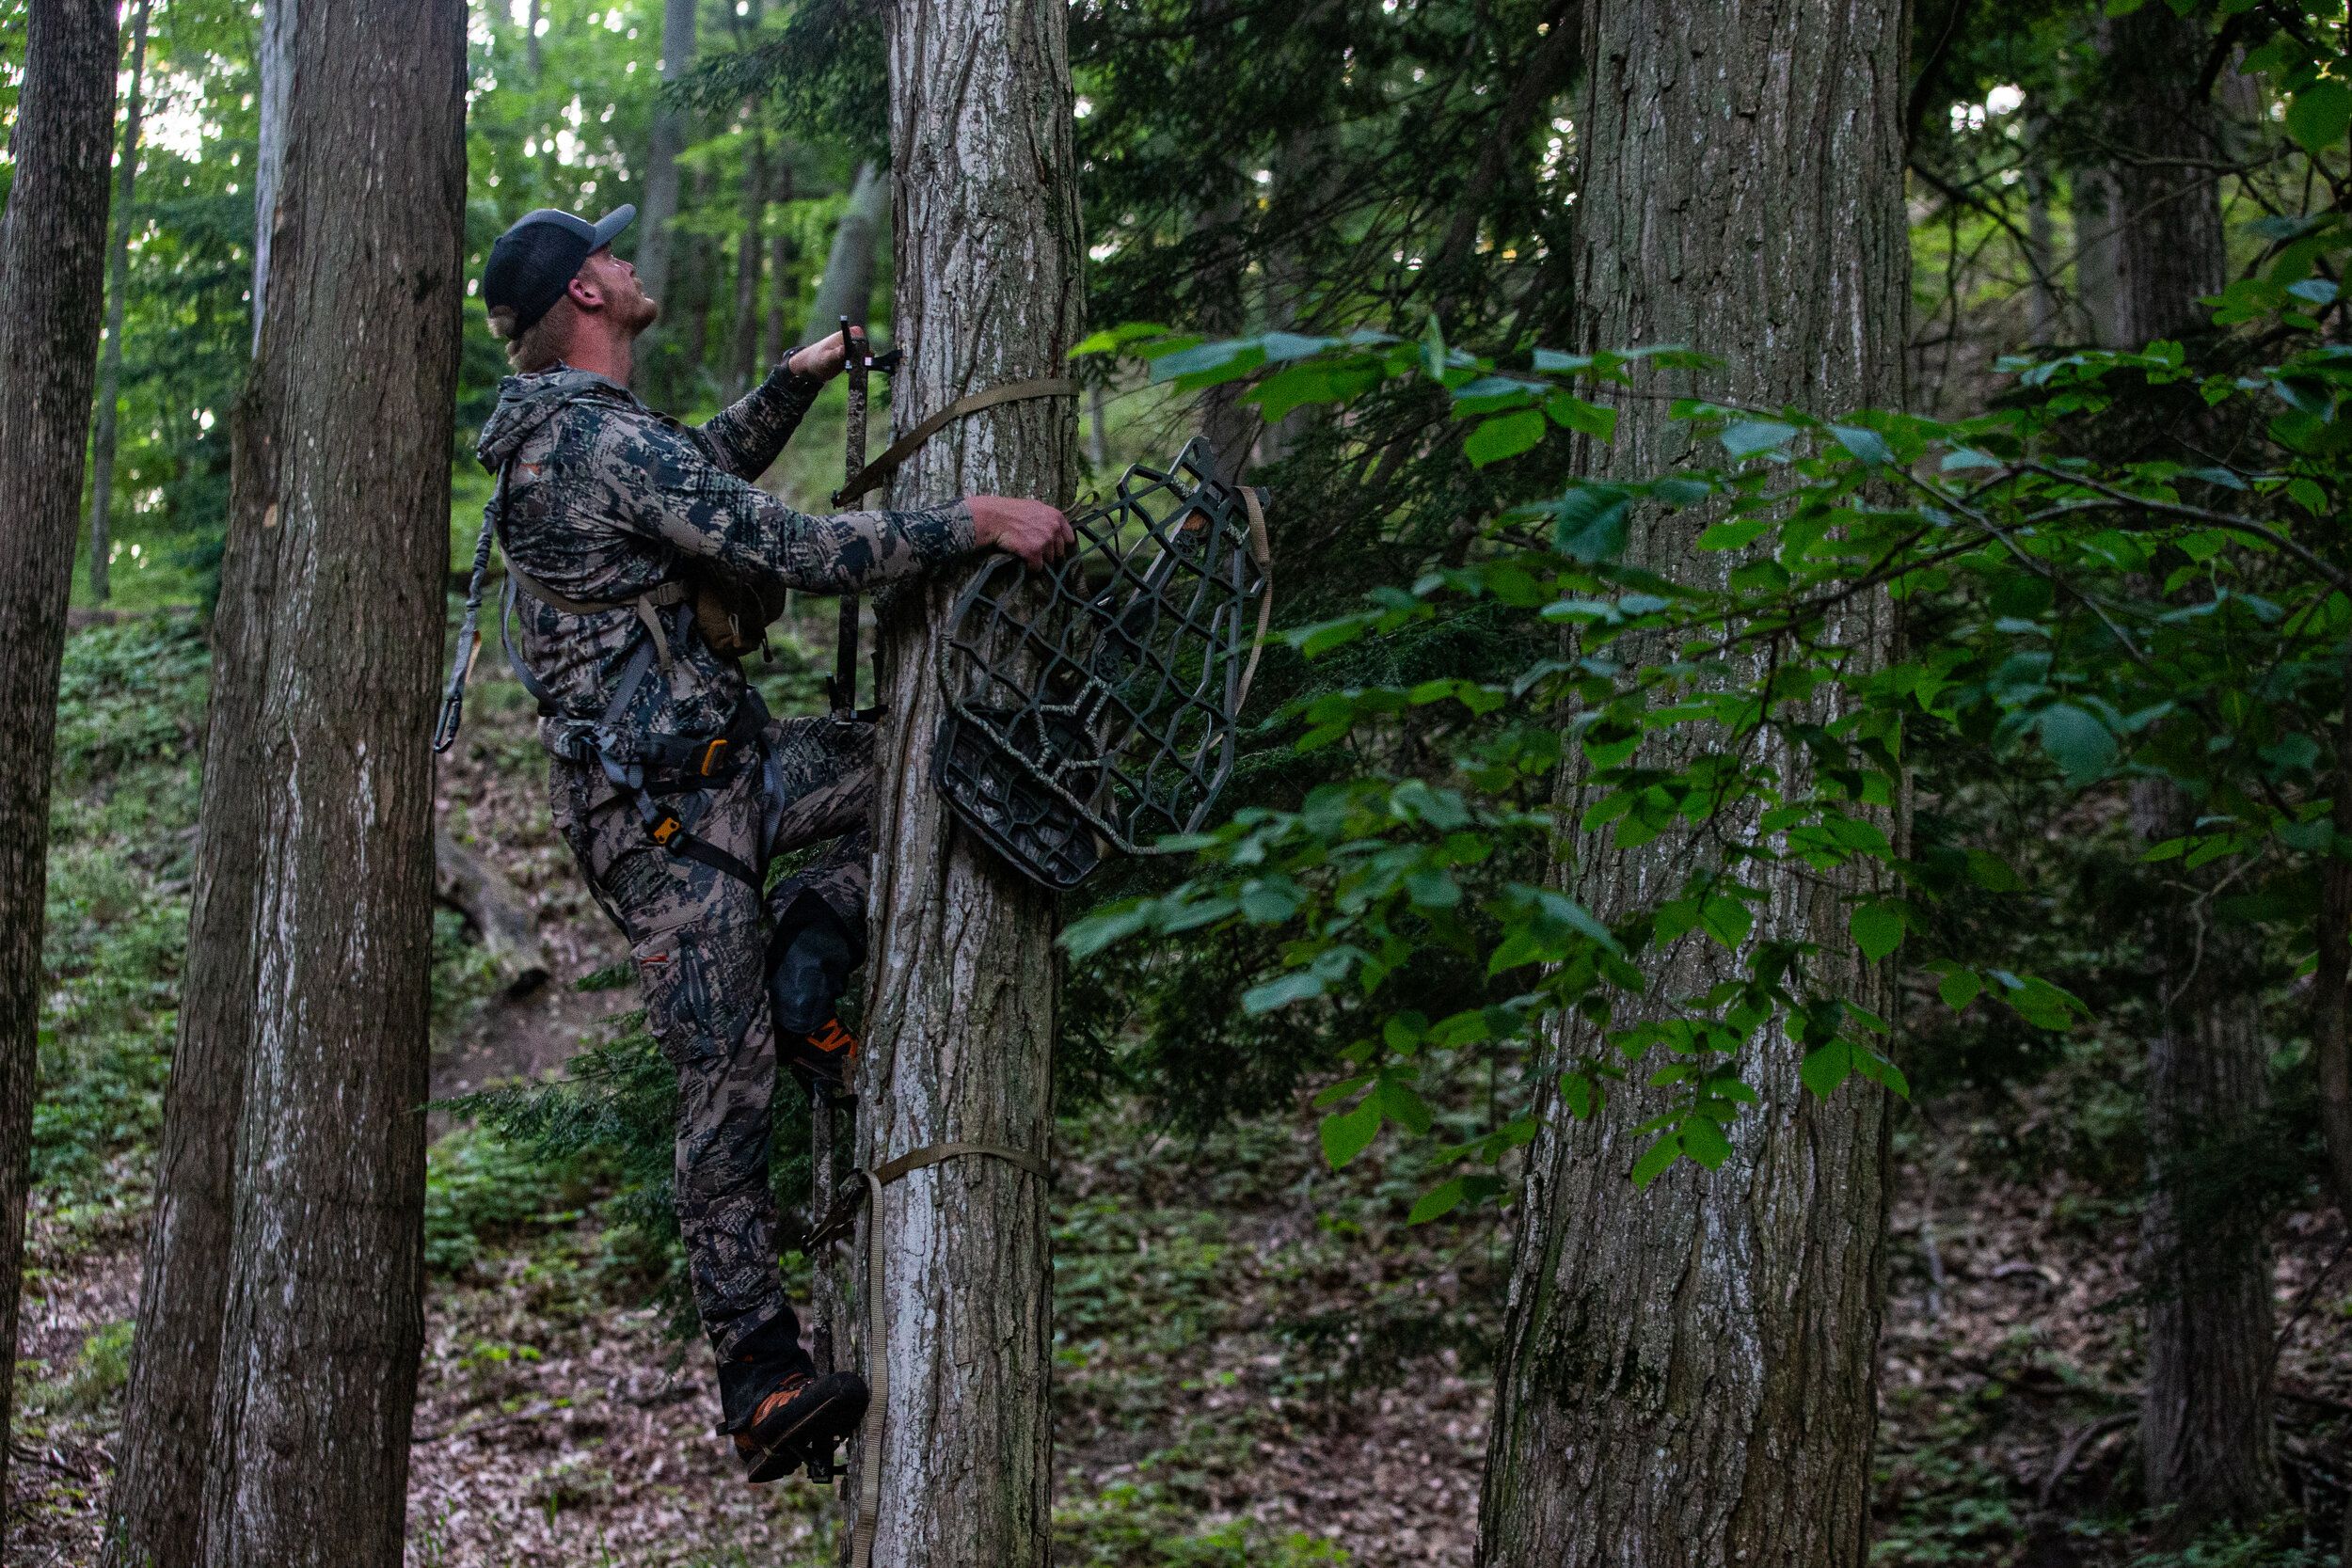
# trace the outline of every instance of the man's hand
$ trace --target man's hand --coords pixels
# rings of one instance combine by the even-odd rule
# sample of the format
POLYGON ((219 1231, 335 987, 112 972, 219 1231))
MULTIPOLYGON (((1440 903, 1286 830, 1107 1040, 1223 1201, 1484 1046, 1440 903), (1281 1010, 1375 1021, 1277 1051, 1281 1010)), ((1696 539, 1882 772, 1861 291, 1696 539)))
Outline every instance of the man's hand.
MULTIPOLYGON (((841 372, 846 361, 842 335, 837 331, 818 341, 799 350, 787 357, 787 368, 795 374, 822 381, 828 380, 841 372)), ((851 325, 850 333, 861 355, 867 352, 863 327, 851 325)))
POLYGON ((1074 532, 1064 514, 1042 501, 993 496, 973 496, 966 500, 976 524, 976 541, 980 546, 1001 548, 1017 557, 1033 568, 1059 560, 1074 542, 1074 532))

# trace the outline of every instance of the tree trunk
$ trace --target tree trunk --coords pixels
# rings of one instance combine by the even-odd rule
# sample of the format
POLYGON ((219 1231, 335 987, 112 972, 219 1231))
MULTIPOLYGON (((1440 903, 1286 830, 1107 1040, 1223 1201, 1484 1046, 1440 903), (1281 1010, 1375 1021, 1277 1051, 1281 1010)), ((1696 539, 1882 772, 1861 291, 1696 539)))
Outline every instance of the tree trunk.
POLYGON ((110 519, 128 266, 128 250, 140 134, 142 98, 141 87, 151 0, 140 0, 135 14, 130 71, 109 249, 105 337, 91 442, 88 590, 93 603, 103 604, 109 597, 110 519))
POLYGON ((258 354, 234 418, 237 442, 183 1008, 115 1510, 115 1561, 148 1564, 399 1564, 407 1451, 421 1323, 421 1200, 433 867, 429 736, 439 647, 462 269, 464 8, 455 0, 273 0, 263 17, 260 222, 273 240, 256 286, 258 354), (367 320, 388 356, 354 360, 348 324, 367 320))
MULTIPOLYGON (((989 1142, 1044 1155, 1049 1146, 1057 973, 1055 901, 955 828, 931 781, 929 755, 944 709, 937 642, 959 573, 895 594, 882 607, 885 713, 878 760, 877 868, 857 1146, 862 1166, 944 1141, 989 1142)), ((1066 8, 1053 0, 903 0, 887 15, 899 286, 895 318, 909 356, 891 399, 898 430, 971 390, 1061 372, 1078 330, 1083 295, 1066 8)), ((879 1465, 882 1510, 871 1558, 877 1568, 966 1562, 999 1568, 1043 1568, 1050 1555, 1049 1213, 1042 1183, 1009 1162, 968 1155, 914 1172, 886 1188, 869 1222, 884 1224, 890 1260, 880 1307, 886 1325, 888 1383, 880 1454, 860 1451, 857 1465, 879 1465)), ((949 426, 900 469, 894 495, 899 505, 991 491, 1070 502, 1079 471, 1072 399, 1009 403, 949 426)))
MULTIPOLYGON (((634 266, 645 293, 669 311, 676 309, 669 297, 673 249, 671 226, 678 214, 678 156, 684 146, 687 131, 686 112, 657 98, 651 124, 634 266)), ((664 0, 660 72, 665 86, 679 80, 691 67, 695 49, 696 0, 664 0)), ((641 351, 637 360, 641 380, 654 356, 641 351)))
POLYGON ((839 319, 846 314, 853 323, 865 324, 870 311, 879 229, 889 214, 890 188, 869 164, 861 165, 836 230, 801 341, 805 345, 838 330, 839 319))
MULTIPOLYGON (((12 135, 13 180, 0 229, 0 720, 10 740, 8 765, 0 769, 0 1438, 11 1418, 34 1102, 38 1088, 38 1024, 46 985, 42 958, 51 777, 57 690, 81 494, 83 452, 103 301, 98 273, 86 263, 104 243, 119 40, 113 0, 32 0, 25 22, 24 62, 12 135)), ((0 1497, 6 1497, 7 1444, 0 1441, 0 1497)))
MULTIPOLYGON (((1629 1085, 1586 1123, 1548 1103, 1528 1163, 1488 1455, 1478 1561, 1502 1568, 1672 1563, 1686 1568, 1848 1568, 1864 1562, 1888 1180, 1885 1095, 1856 1080, 1823 1101, 1801 1089, 1799 1044, 1768 1028, 1742 1062, 1758 1100, 1729 1131, 1733 1153, 1712 1173, 1685 1164, 1638 1193, 1627 1178, 1660 1097, 1629 1085)), ((1729 372, 1683 376, 1672 389, 1764 407, 1793 402, 1827 412, 1899 401, 1908 272, 1903 191, 1903 10, 1824 0, 1644 3, 1585 8, 1586 104, 1578 118, 1585 181, 1578 204, 1580 341, 1588 347, 1682 342, 1728 356, 1729 372)), ((1884 1014, 1888 983, 1846 940, 1844 893, 1869 887, 1862 872, 1830 877, 1750 863, 1767 896, 1741 955, 1686 941, 1651 967, 1658 996, 1681 999, 1743 969, 1755 942, 1817 941, 1817 986, 1884 1014)), ((1566 881, 1605 920, 1679 884, 1708 852, 1704 842, 1671 834, 1630 853, 1587 842, 1566 881)), ((1622 401, 1617 442, 1592 464, 1607 475, 1652 475, 1690 454, 1688 429, 1666 420, 1665 386, 1622 401)), ((1644 516, 1628 559, 1657 570, 1726 572, 1737 562, 1692 549, 1698 519, 1644 516)), ((1822 633, 1866 671, 1887 655, 1893 621, 1885 599, 1868 595, 1831 614, 1822 633)), ((1805 758, 1783 746, 1768 760, 1802 788, 1805 758)), ((1580 1053, 1594 1043, 1581 1033, 1556 1042, 1580 1053)), ((1755 837, 1752 819, 1718 831, 1755 837)))
POLYGON ((771 201, 777 210, 770 242, 769 284, 771 293, 763 333, 762 362, 771 367, 782 362, 790 345, 785 341, 790 320, 796 319, 800 283, 797 275, 797 247, 785 209, 796 198, 791 142, 780 142, 770 161, 772 173, 771 201))
POLYGON ((2113 324, 2117 346, 2136 349, 2155 339, 2182 337, 2208 326, 2210 313, 2197 301, 2220 290, 2226 280, 2227 255, 2214 161, 2222 155, 2217 114, 2201 81, 2210 45, 2202 17, 2187 21, 2158 4, 2102 21, 2106 61, 2111 85, 2110 142, 2122 150, 2112 165, 2113 222, 2118 231, 2118 275, 2113 324))
MULTIPOLYGON (((2159 1029, 2150 1044, 2146 1083, 2150 1194, 2142 1223, 2141 1283, 2148 1304, 2149 1362, 2139 1424, 2150 1504, 2168 1511, 2158 1533, 2175 1546, 2218 1520, 2250 1524, 2275 1502, 2278 1478, 2272 1426, 2273 1314, 2262 1213, 2243 1195, 2243 1172, 2254 1164, 2267 1096, 2257 944, 2249 931, 2212 924, 2211 912, 2175 895, 2161 900, 2153 932, 2161 1006, 2159 1029)), ((2134 826, 2152 843, 2177 837, 2194 821, 2194 807, 2169 782, 2147 779, 2132 786, 2134 826)))
POLYGON ((764 225, 769 182, 764 134, 755 122, 749 129, 736 260, 726 401, 731 403, 747 392, 757 378, 764 225))
POLYGON ((542 48, 539 26, 542 17, 542 0, 530 0, 525 26, 527 67, 531 81, 536 86, 542 75, 542 48))

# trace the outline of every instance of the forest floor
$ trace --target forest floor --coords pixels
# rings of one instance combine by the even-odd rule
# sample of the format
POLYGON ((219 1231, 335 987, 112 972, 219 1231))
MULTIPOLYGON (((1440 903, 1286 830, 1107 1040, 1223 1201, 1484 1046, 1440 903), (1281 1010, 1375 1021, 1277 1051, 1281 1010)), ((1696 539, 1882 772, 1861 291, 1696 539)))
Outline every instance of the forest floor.
MULTIPOLYGON (((1337 1176, 1323 1166, 1306 1109, 1185 1139, 1117 1102, 1064 1118, 1056 1145, 1056 1563, 1092 1568, 1469 1564, 1510 1238, 1496 1213, 1405 1227, 1417 1182, 1371 1154, 1337 1176)), ((2264 1537, 2203 1543, 2189 1556, 2150 1556, 2133 1479, 2138 1315, 2133 1296, 2134 1200, 2054 1161, 2026 1158, 2034 1109, 1956 1099, 1911 1108, 1899 1132, 1873 1560, 1883 1564, 2324 1564, 2352 1464, 2352 1271, 2333 1212, 2287 1212, 2275 1225, 2282 1454, 2295 1512, 2264 1537)), ((829 1563, 832 1497, 802 1481, 748 1489, 721 1444, 701 1346, 680 1340, 588 1188, 533 1182, 482 1133, 437 1117, 428 1245, 433 1265, 409 1499, 412 1565, 829 1563)), ((87 704, 64 734, 50 950, 62 984, 49 1049, 9 1492, 10 1563, 94 1563, 98 1509, 115 1452, 177 952, 170 934, 184 918, 192 705, 201 685, 122 627, 79 634, 68 672, 97 660, 87 704), (177 705, 129 750, 92 738, 119 729, 105 659, 150 666, 148 705, 177 705)), ((524 1000, 501 999, 447 916, 440 944, 436 1095, 559 1067, 633 996, 573 986, 622 955, 551 834, 527 713, 489 681, 478 689, 463 760, 443 777, 444 816, 530 897, 556 959, 557 983, 524 1000)))

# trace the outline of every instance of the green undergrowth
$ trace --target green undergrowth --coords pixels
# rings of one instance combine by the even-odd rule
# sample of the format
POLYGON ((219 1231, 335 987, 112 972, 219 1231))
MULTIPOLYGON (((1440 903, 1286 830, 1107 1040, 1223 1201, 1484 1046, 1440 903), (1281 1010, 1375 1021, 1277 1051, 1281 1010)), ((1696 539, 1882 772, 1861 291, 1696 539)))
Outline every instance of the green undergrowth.
POLYGON ((61 669, 43 959, 51 989, 40 1023, 40 1075, 32 1149, 33 1179, 40 1203, 72 1234, 107 1229, 124 1221, 148 1179, 146 1152, 158 1132, 184 949, 208 651, 193 616, 158 614, 89 627, 69 638, 61 669))

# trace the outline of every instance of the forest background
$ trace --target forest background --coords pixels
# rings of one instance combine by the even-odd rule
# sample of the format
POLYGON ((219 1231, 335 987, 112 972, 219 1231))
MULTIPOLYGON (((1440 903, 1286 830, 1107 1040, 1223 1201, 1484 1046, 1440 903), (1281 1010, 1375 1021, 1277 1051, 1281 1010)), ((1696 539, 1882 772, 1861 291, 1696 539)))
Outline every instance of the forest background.
MULTIPOLYGON (((1200 864, 1123 867, 1066 910, 1075 926, 1058 1069, 1066 1196, 1057 1212, 1057 1555, 1085 1563, 1468 1560, 1516 1192, 1544 1095, 1581 1113, 1644 1050, 1680 1059, 1627 1182, 1676 1180, 1676 1162, 1719 1163, 1739 1116, 1741 1037, 1755 1023, 1544 1055, 1544 1021, 1573 1013, 1610 977, 1606 955, 1697 934, 1740 949, 1756 901, 1732 881, 1603 923, 1545 901, 1559 726, 1521 728, 1583 697, 1571 736, 1598 792, 1581 825, 1634 850, 1678 822, 1714 822, 1772 783, 1634 765, 1638 741, 1688 721, 1667 689, 1595 665, 1613 642, 1756 636, 1861 581, 1896 585, 1907 627, 1893 673, 1851 673, 1801 635, 1761 677, 1851 689, 1858 715, 1821 752, 1899 790, 1907 834, 1823 863, 1892 868, 1827 934, 1899 969, 1883 1037, 1789 974, 1747 970, 1755 994, 1720 1000, 1823 1021, 1804 1084, 1822 1096, 1903 1090, 1895 1132, 1893 1302, 1870 1479, 1875 1560, 2318 1563, 2341 1560, 2352 1391, 2328 1052, 2342 1053, 2344 901, 2330 850, 2346 742, 2339 217, 2351 89, 2340 8, 1920 3, 1899 99, 1911 254, 1900 413, 1685 402, 1679 489, 1580 486, 1621 382, 1689 368, 1673 354, 1622 364, 1576 340, 1582 61, 1567 2, 1087 7, 1071 11, 1089 321, 1083 441, 1098 486, 1200 431, 1275 495, 1283 622, 1228 806, 1200 864), (1635 504, 1708 511, 1709 552, 1763 552, 1712 585, 1633 574, 1626 517, 1635 504), (2144 1402, 2236 1390, 2198 1465, 2152 1476, 2144 1402)), ((209 0, 140 0, 126 12, 121 135, 78 631, 67 652, 12 1534, 56 1560, 84 1560, 116 1433, 186 915, 206 638, 228 522, 230 418, 251 351, 256 12, 209 0)), ((437 1117, 426 1217, 436 1275, 413 1560, 516 1560, 587 1547, 619 1560, 818 1560, 829 1526, 792 1497, 723 1494, 691 1442, 696 1409, 678 1394, 660 1064, 536 800, 525 705, 485 688, 482 723, 442 781, 445 863, 486 858, 543 944, 558 985, 512 995, 453 879, 437 929, 437 1117), (582 1416, 566 1380, 612 1373, 603 1414, 582 1416)), ((640 268, 661 280, 642 390, 656 406, 697 418, 843 312, 888 338, 891 274, 882 29, 840 4, 583 6, 546 0, 469 8, 466 263, 537 205, 642 212, 640 268)), ((452 454, 453 558, 468 560, 487 482, 464 450, 503 369, 470 311, 452 454)), ((764 682, 779 705, 818 702, 822 607, 797 607, 764 682)), ((837 391, 770 483, 820 510, 840 458, 837 391)), ((0 113, 12 113, 24 30, 0 7, 0 113)), ((787 1196, 801 1197, 800 1119, 787 1105, 787 1196)), ((1735 365, 1753 344, 1680 342, 1735 365)))

